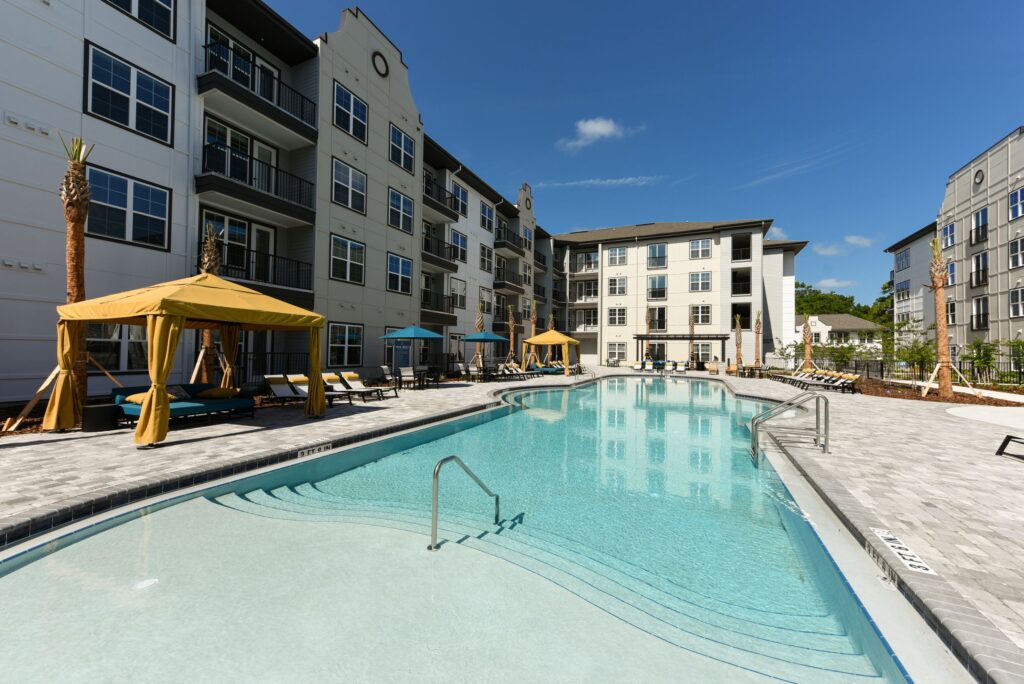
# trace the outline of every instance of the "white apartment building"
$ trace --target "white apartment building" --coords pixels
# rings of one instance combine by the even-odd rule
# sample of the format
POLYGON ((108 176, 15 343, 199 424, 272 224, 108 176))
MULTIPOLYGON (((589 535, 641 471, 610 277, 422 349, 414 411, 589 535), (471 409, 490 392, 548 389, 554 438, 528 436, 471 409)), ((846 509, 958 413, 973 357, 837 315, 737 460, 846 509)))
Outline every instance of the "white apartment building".
MULTIPOLYGON (((893 263, 891 279, 893 302, 893 320, 896 330, 907 336, 920 333, 929 333, 935 321, 934 308, 934 296, 930 288, 930 265, 932 257, 932 243, 936 237, 936 223, 932 222, 888 247, 885 252, 892 255, 893 263)), ((957 275, 954 266, 950 266, 950 282, 955 282, 957 275)))
POLYGON ((777 338, 785 344, 791 341, 795 324, 795 256, 807 243, 764 239, 772 221, 652 223, 555 235, 556 254, 568 270, 569 332, 580 340, 583 363, 634 363, 649 352, 654 359, 688 359, 692 346, 699 361, 736 359, 735 316, 740 316, 744 361, 752 361, 754 350, 753 324, 758 311, 762 312, 762 353, 772 353, 777 338), (694 319, 694 335, 689 330, 691 314, 694 319))
MULTIPOLYGON (((812 338, 812 344, 855 345, 881 348, 881 340, 880 335, 882 327, 871 321, 849 314, 820 314, 807 316, 812 338)), ((794 333, 798 339, 802 339, 803 326, 802 317, 800 323, 796 328, 794 333)))

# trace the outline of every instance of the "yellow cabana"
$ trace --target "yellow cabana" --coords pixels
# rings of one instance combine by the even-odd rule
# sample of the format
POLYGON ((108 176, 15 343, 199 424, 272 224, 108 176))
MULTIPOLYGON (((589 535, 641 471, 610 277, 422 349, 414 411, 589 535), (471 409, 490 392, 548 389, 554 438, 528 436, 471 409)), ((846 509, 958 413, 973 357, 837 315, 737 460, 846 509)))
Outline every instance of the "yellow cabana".
MULTIPOLYGON (((236 349, 240 331, 309 330, 309 378, 321 378, 321 331, 325 322, 324 316, 298 307, 210 274, 200 275, 57 307, 59 316, 57 353, 60 374, 48 404, 43 424, 44 430, 73 427, 81 412, 69 394, 75 391, 71 377, 73 362, 78 356, 76 327, 91 322, 142 325, 147 327, 148 367, 151 386, 142 405, 134 439, 137 444, 152 444, 162 441, 167 435, 170 408, 166 384, 183 329, 220 329, 226 364, 223 386, 233 385, 236 349)), ((323 383, 310 382, 305 409, 307 416, 321 416, 326 408, 323 383)))
POLYGON ((529 346, 537 347, 542 346, 561 346, 563 350, 563 361, 565 364, 565 375, 570 375, 569 358, 569 349, 571 345, 577 347, 577 359, 579 355, 578 349, 580 342, 555 330, 549 330, 525 340, 523 344, 523 358, 527 358, 527 350, 529 346))

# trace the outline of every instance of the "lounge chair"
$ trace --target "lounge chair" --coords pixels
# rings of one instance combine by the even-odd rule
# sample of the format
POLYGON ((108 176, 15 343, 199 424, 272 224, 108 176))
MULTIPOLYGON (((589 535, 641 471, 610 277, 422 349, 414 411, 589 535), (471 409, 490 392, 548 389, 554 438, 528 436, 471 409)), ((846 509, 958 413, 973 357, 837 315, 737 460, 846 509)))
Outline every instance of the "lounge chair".
POLYGON ((497 375, 503 379, 522 380, 526 380, 525 376, 515 373, 505 364, 499 364, 497 371, 497 375))
MULTIPOLYGON (((304 398, 308 396, 308 378, 304 375, 287 375, 288 382, 292 385, 296 392, 304 398)), ((349 404, 352 404, 351 393, 346 391, 341 392, 329 389, 325 386, 325 398, 329 406, 333 407, 333 401, 336 399, 347 399, 349 404)))
POLYGON ((673 375, 686 375, 686 362, 675 362, 672 372, 673 375))
POLYGON ((386 391, 393 391, 396 398, 398 397, 398 390, 394 387, 366 387, 358 376, 354 377, 341 375, 341 381, 343 385, 347 386, 349 390, 360 393, 365 392, 378 392, 382 400, 386 391))
POLYGON ((633 370, 636 371, 642 371, 643 369, 643 364, 644 363, 638 362, 633 365, 633 370))
POLYGON ((305 400, 305 396, 298 393, 284 375, 263 375, 272 394, 273 398, 283 401, 305 400))
POLYGON ((399 386, 387 365, 381 365, 380 367, 382 371, 382 377, 385 383, 393 387, 397 388, 399 386))
POLYGON ((474 363, 476 362, 471 362, 468 366, 468 374, 471 380, 475 379, 478 380, 483 380, 484 376, 483 371, 474 363))

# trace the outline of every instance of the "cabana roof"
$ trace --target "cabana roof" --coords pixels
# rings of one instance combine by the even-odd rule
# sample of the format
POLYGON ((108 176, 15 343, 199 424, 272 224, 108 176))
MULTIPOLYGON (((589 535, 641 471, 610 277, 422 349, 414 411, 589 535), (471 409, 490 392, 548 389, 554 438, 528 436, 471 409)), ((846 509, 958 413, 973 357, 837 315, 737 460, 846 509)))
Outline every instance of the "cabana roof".
POLYGON ((578 346, 580 342, 556 330, 548 330, 523 341, 526 343, 537 346, 552 346, 569 344, 578 346))
POLYGON ((145 325, 147 315, 184 316, 186 328, 208 328, 235 325, 244 330, 299 330, 324 326, 325 316, 295 306, 243 286, 208 273, 56 307, 62 320, 97 321, 135 325, 145 325))

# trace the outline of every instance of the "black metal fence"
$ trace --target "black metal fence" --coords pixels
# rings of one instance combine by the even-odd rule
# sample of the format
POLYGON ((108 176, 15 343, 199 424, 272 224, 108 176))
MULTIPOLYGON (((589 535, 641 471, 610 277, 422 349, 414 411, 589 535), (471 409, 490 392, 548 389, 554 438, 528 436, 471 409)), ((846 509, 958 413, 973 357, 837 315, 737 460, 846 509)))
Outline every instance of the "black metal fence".
POLYGON ((309 354, 304 352, 243 352, 238 355, 236 366, 236 376, 239 387, 250 389, 255 389, 261 386, 263 382, 263 376, 269 374, 304 374, 308 372, 309 362, 309 354))

